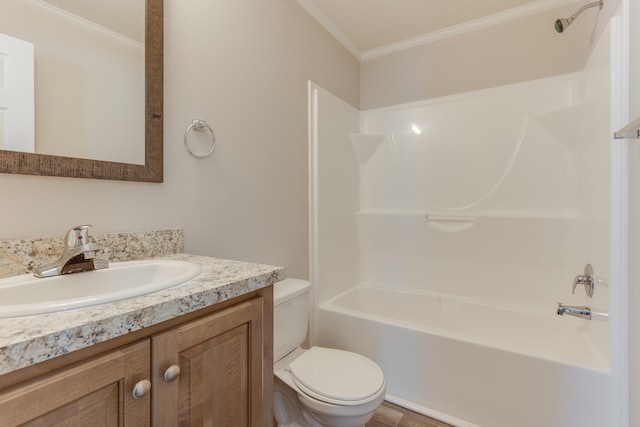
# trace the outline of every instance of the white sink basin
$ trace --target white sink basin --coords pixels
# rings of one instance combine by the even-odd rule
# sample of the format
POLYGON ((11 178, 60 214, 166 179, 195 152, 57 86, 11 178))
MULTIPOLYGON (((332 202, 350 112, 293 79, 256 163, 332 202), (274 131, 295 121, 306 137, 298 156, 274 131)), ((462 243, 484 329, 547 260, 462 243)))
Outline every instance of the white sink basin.
POLYGON ((37 278, 30 274, 16 276, 0 280, 0 318, 56 312, 106 303, 142 295, 172 287, 192 279, 199 275, 201 271, 199 266, 190 262, 166 260, 147 260, 143 261, 114 262, 106 269, 64 275, 46 278, 37 278))

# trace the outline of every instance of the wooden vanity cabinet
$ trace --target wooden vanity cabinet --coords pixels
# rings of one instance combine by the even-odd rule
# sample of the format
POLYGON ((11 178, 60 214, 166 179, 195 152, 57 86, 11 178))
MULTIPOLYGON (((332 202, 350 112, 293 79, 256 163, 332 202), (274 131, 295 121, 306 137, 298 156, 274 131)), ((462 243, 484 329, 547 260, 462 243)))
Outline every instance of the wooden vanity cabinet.
POLYGON ((263 299, 256 298, 225 310, 199 319, 152 337, 152 365, 154 389, 152 407, 153 425, 158 427, 193 426, 263 427, 263 299))
POLYGON ((147 393, 139 399, 134 399, 132 391, 138 381, 150 378, 149 358, 150 354, 149 340, 147 339, 51 373, 16 386, 0 393, 0 424, 4 426, 27 426, 34 427, 57 426, 148 426, 149 422, 151 394, 147 393))
POLYGON ((143 426, 173 427, 186 426, 256 427, 271 426, 273 422, 272 389, 272 289, 266 288, 252 293, 110 341, 29 367, 16 374, 0 375, 0 426, 116 426, 120 427, 143 426), (132 390, 141 380, 151 380, 151 390, 139 399, 134 399, 132 390))

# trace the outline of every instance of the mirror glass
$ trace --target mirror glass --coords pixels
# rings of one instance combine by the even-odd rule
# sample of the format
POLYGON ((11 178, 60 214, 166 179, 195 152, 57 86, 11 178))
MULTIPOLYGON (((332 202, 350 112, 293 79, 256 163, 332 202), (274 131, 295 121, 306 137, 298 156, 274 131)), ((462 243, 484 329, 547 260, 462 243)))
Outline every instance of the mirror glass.
POLYGON ((162 0, 4 0, 0 17, 0 134, 0 172, 162 182, 162 0))

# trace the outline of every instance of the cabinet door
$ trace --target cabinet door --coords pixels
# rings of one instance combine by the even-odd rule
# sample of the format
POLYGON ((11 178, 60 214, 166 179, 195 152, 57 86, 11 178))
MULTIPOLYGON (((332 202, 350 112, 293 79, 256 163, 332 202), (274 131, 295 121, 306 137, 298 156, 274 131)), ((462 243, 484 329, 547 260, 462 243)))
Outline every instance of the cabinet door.
POLYGON ((149 358, 150 348, 148 339, 54 372, 3 391, 0 395, 1 426, 93 426, 148 426, 150 422, 150 394, 137 400, 133 398, 132 391, 137 382, 149 378, 149 358))
POLYGON ((152 419, 154 426, 174 427, 178 426, 257 427, 262 426, 263 406, 263 298, 256 298, 152 337, 152 371, 154 386, 152 393, 152 419), (180 374, 175 380, 164 381, 164 374, 170 366, 179 366, 180 374))

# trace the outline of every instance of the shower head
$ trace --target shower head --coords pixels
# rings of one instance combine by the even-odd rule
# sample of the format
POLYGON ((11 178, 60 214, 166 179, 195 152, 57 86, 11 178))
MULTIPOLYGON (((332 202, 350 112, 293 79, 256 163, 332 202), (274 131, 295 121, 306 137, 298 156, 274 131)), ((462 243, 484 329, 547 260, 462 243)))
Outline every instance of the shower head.
POLYGON ((560 18, 555 21, 555 30, 559 33, 563 33, 566 29, 584 10, 597 6, 601 9, 603 8, 604 0, 600 0, 585 5, 580 8, 576 13, 567 18, 560 18))
POLYGON ((559 33, 561 33, 573 22, 574 18, 570 17, 568 18, 560 18, 555 21, 555 30, 559 33))

